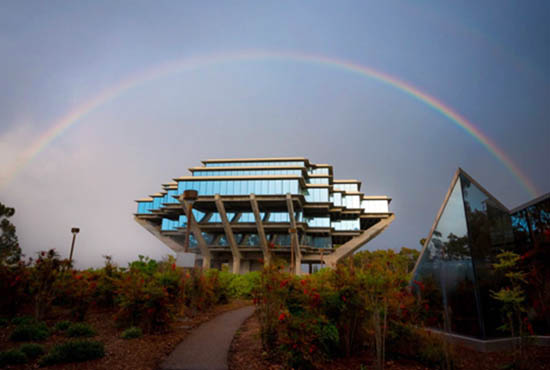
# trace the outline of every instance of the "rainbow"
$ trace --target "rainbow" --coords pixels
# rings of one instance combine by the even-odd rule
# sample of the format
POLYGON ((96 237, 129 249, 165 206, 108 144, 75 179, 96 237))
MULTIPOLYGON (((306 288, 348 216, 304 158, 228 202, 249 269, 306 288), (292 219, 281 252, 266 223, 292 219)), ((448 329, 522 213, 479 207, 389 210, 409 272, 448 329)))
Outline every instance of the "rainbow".
POLYGON ((102 91, 94 97, 75 108, 62 117, 19 156, 0 183, 0 188, 8 183, 35 157, 57 138, 95 109, 114 99, 126 91, 146 82, 172 73, 192 70, 222 63, 245 61, 271 61, 276 60, 317 64, 342 70, 375 80, 384 84, 395 88, 430 107, 441 114, 466 132, 484 147, 513 174, 516 179, 526 190, 531 196, 536 197, 538 191, 531 181, 509 157, 477 127, 472 123, 439 100, 415 87, 395 77, 369 67, 348 61, 326 57, 321 55, 304 54, 292 52, 266 51, 248 51, 244 52, 215 54, 198 57, 191 57, 162 64, 156 67, 129 77, 102 91))

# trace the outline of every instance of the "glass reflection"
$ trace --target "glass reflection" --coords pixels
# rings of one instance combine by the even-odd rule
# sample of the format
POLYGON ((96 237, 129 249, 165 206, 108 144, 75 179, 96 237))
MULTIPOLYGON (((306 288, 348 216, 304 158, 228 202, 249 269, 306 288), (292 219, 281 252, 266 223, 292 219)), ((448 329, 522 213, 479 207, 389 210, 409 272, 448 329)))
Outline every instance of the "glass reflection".
POLYGON ((496 255, 503 250, 510 250, 514 248, 514 241, 510 215, 497 201, 479 188, 466 177, 461 175, 462 190, 466 217, 468 227, 470 244, 477 284, 478 303, 481 317, 481 329, 483 338, 490 338, 502 336, 502 332, 497 329, 502 324, 499 307, 489 293, 503 284, 502 277, 495 274, 493 266, 496 261, 496 255))
POLYGON ((423 255, 415 275, 415 280, 422 281, 425 291, 425 296, 432 300, 428 303, 432 309, 431 325, 443 329, 446 325, 452 332, 480 337, 481 333, 475 290, 475 278, 468 240, 466 218, 461 189, 461 182, 458 178, 443 212, 423 255))

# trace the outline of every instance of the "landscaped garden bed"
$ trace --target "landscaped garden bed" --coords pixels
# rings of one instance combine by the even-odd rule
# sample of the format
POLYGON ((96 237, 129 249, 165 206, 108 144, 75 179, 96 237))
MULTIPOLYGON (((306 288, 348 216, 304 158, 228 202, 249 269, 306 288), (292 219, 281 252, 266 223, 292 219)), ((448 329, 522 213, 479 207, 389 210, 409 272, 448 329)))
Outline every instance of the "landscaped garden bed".
POLYGON ((234 275, 225 271, 193 269, 187 270, 176 267, 173 259, 160 262, 141 257, 124 268, 114 265, 108 257, 103 268, 80 271, 74 270, 69 260, 61 260, 54 251, 40 253, 36 260, 21 260, 0 264, 0 367, 23 369, 42 367, 70 369, 154 369, 193 328, 219 314, 251 303, 249 299, 258 274, 253 273, 243 276, 234 275))
MULTIPOLYGON (((378 369, 415 369, 419 368, 450 369, 495 369, 502 367, 527 370, 544 368, 549 357, 545 348, 530 346, 530 324, 521 305, 502 305, 503 317, 514 321, 514 327, 524 327, 521 345, 500 353, 481 353, 453 344, 444 336, 437 335, 423 328, 432 326, 447 313, 433 303, 432 291, 421 282, 411 281, 410 273, 416 259, 414 251, 403 249, 398 253, 391 251, 361 252, 341 263, 333 270, 326 269, 308 276, 294 276, 287 273, 284 267, 275 263, 263 270, 254 297, 257 308, 256 316, 245 324, 235 341, 231 359, 232 368, 283 368, 306 369, 312 368, 329 369, 365 368, 378 369)), ((495 295, 495 305, 500 305, 499 298, 495 295)), ((519 276, 515 271, 509 276, 519 276)), ((503 331, 509 330, 507 326, 503 326, 503 331)))
MULTIPOLYGON (((282 370, 286 367, 276 360, 270 357, 268 353, 263 350, 260 335, 260 324, 256 315, 245 321, 232 342, 229 358, 229 370, 282 370)), ((478 352, 463 346, 453 346, 457 369, 472 370, 495 370, 504 368, 513 360, 510 351, 496 352, 478 352)), ((375 359, 371 351, 366 349, 351 357, 347 358, 337 358, 327 362, 320 362, 315 365, 317 369, 326 370, 373 369, 375 359)), ((533 347, 528 350, 527 356, 532 359, 531 370, 550 370, 550 351, 544 347, 533 347)), ((413 359, 401 358, 386 361, 384 368, 388 370, 423 370, 432 368, 413 359)))
MULTIPOLYGON (((177 317, 163 333, 143 334, 137 338, 124 340, 121 336, 123 331, 117 325, 113 317, 113 311, 103 310, 94 310, 90 312, 86 322, 97 332, 94 336, 85 338, 88 340, 103 343, 104 347, 104 356, 100 358, 83 362, 77 362, 53 365, 46 367, 54 369, 128 369, 144 370, 156 369, 158 365, 189 333, 192 329, 216 316, 221 313, 250 304, 250 301, 242 300, 235 300, 230 303, 215 306, 203 312, 198 313, 191 317, 177 317)), ((15 325, 10 324, 0 330, 0 348, 4 351, 20 348, 21 343, 10 340, 10 333, 15 329, 15 325)), ((65 333, 52 330, 51 336, 43 341, 38 342, 47 352, 55 346, 77 338, 69 338, 65 333)), ((38 359, 28 359, 25 364, 8 366, 5 368, 22 369, 29 369, 36 368, 39 363, 38 359)), ((56 319, 46 321, 49 327, 55 327, 56 319)))

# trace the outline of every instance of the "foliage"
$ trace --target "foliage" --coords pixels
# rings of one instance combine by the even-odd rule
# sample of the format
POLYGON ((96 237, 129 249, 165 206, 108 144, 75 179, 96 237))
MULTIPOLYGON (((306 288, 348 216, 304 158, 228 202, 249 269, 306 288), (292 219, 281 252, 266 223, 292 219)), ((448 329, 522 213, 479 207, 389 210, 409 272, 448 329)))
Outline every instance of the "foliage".
POLYGON ((103 268, 96 270, 95 273, 96 278, 95 280, 97 285, 95 291, 95 301, 101 306, 111 308, 115 306, 116 286, 116 281, 121 279, 123 273, 112 260, 112 256, 105 255, 103 257, 105 261, 103 268))
MULTIPOLYGON (((148 270, 143 270, 143 264, 137 264, 136 267, 131 267, 123 279, 116 281, 117 293, 117 301, 118 311, 114 318, 122 325, 127 326, 132 326, 141 325, 146 332, 160 331, 164 330, 167 326, 174 311, 179 293, 179 288, 175 282, 178 279, 169 272, 158 272, 155 274, 148 270)), ((175 269, 172 273, 176 274, 175 269)), ((151 266, 150 263, 145 266, 151 266)))
POLYGON ((54 346, 52 350, 45 356, 39 362, 42 367, 59 363, 80 362, 91 360, 103 357, 105 353, 103 343, 95 341, 83 340, 73 340, 54 346))
POLYGON ((46 324, 42 322, 24 322, 16 326, 11 335, 10 339, 14 341, 38 341, 46 339, 50 334, 50 332, 46 324))
POLYGON ((238 275, 226 273, 230 278, 228 289, 229 289, 229 296, 232 297, 248 299, 253 298, 253 293, 254 289, 258 286, 260 279, 260 272, 255 271, 244 274, 238 275))
MULTIPOLYGON (((200 269, 188 270, 177 268, 173 257, 159 262, 141 255, 138 260, 130 263, 128 268, 120 268, 112 262, 111 257, 105 255, 105 264, 102 268, 83 271, 76 271, 68 260, 61 259, 54 250, 39 252, 37 260, 22 261, 13 265, 0 264, 0 312, 10 317, 25 308, 34 309, 34 318, 24 318, 16 319, 15 324, 20 320, 28 321, 41 320, 49 316, 52 306, 68 307, 72 321, 84 321, 90 308, 96 307, 116 310, 115 319, 122 326, 140 326, 145 332, 157 332, 165 330, 175 314, 186 312, 192 314, 237 297, 249 297, 254 285, 259 277, 259 273, 252 273, 241 276, 224 271, 211 270, 204 272, 200 269)), ((55 331, 65 331, 69 323, 57 323, 55 331)), ((30 329, 17 329, 22 331, 30 329)))
POLYGON ((30 294, 34 297, 35 303, 35 318, 39 320, 43 319, 46 315, 51 307, 54 300, 60 293, 60 285, 63 281, 62 276, 67 270, 71 268, 71 263, 67 260, 61 260, 56 251, 52 249, 46 252, 40 252, 38 257, 34 265, 30 270, 29 289, 30 294))
POLYGON ((31 316, 16 316, 18 317, 14 317, 11 321, 11 323, 17 326, 24 324, 32 324, 37 322, 35 318, 31 316))
POLYGON ((18 261, 17 263, 7 264, 0 262, 0 296, 3 298, 0 301, 0 312, 12 316, 19 312, 23 305, 29 301, 28 287, 30 278, 29 263, 22 261, 18 261))
POLYGON ((420 320, 423 308, 409 288, 410 275, 417 253, 404 248, 399 254, 392 251, 360 252, 333 270, 324 269, 313 275, 297 277, 284 272, 282 266, 276 264, 264 268, 254 296, 261 328, 261 338, 265 351, 275 354, 289 367, 304 368, 315 366, 315 362, 333 357, 339 354, 348 356, 361 349, 366 342, 376 355, 376 365, 380 370, 385 362, 387 337, 391 337, 395 328, 420 320))
POLYGON ((130 327, 122 332, 121 337, 121 338, 126 339, 131 339, 138 338, 142 336, 142 332, 141 328, 137 327, 130 327))
POLYGON ((44 346, 41 345, 37 343, 25 343, 20 346, 19 349, 22 352, 29 358, 34 359, 39 357, 45 353, 45 351, 44 346))
POLYGON ((27 362, 28 360, 27 356, 21 350, 15 349, 11 349, 13 350, 3 351, 5 352, 0 352, 0 366, 3 367, 7 365, 12 365, 23 364, 27 362))
POLYGON ((152 275, 156 272, 158 268, 158 264, 156 260, 150 258, 142 255, 138 256, 139 260, 129 263, 129 269, 137 271, 147 275, 152 275))
POLYGON ((96 334, 92 327, 89 324, 85 323, 73 323, 67 328, 66 333, 68 337, 91 337, 95 335, 96 334))
POLYGON ((63 320, 58 322, 54 325, 54 330, 58 332, 62 332, 68 329, 72 324, 72 322, 67 320, 63 320))
POLYGON ((1 232, 0 237, 0 265, 9 265, 18 263, 21 257, 21 251, 16 233, 16 227, 10 222, 9 218, 15 214, 15 209, 8 207, 1 203, 0 204, 0 228, 1 232))
POLYGON ((503 273, 507 281, 507 285, 496 291, 490 292, 493 298, 501 303, 501 310, 503 317, 503 324, 499 329, 510 334, 513 337, 519 336, 519 340, 514 342, 514 358, 511 367, 521 369, 528 368, 529 359, 526 358, 525 349, 525 343, 528 336, 534 334, 533 329, 527 315, 527 308, 525 286, 527 284, 526 273, 521 270, 519 266, 520 256, 514 252, 508 251, 503 251, 497 255, 497 261, 493 266, 497 271, 503 273))

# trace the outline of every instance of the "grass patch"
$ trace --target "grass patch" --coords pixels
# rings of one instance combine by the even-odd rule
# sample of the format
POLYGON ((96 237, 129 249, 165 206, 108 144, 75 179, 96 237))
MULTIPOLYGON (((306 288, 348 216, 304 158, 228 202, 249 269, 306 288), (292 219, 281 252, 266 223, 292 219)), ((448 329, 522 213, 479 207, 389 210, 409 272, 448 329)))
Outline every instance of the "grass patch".
POLYGON ((0 367, 3 367, 7 365, 12 365, 23 364, 27 362, 28 360, 27 356, 22 351, 14 349, 6 351, 0 353, 0 367))
POLYGON ((40 366, 46 366, 60 363, 77 362, 81 362, 95 359, 103 357, 105 354, 103 343, 97 341, 81 340, 74 340, 56 345, 50 352, 39 361, 40 366))
POLYGON ((22 352, 29 358, 32 359, 38 358, 46 352, 43 346, 39 344, 35 343, 25 343, 20 346, 19 349, 22 352))
POLYGON ((70 325, 66 331, 67 336, 70 337, 90 337, 95 336, 96 333, 90 325, 86 323, 74 323, 70 325))
POLYGON ((14 341, 38 341, 46 339, 50 334, 50 332, 46 324, 42 322, 33 322, 31 323, 23 322, 17 326, 11 334, 10 339, 14 341))
POLYGON ((138 338, 142 336, 142 332, 141 328, 135 327, 130 327, 122 332, 121 337, 121 338, 126 339, 131 339, 138 338))

